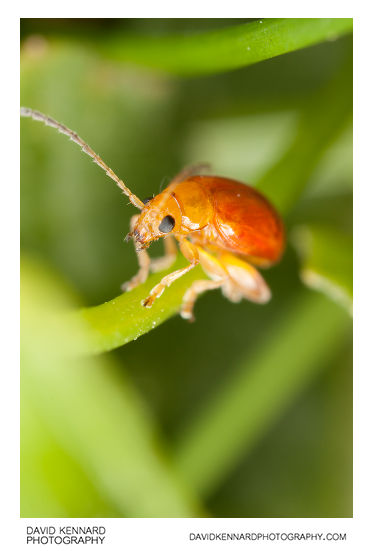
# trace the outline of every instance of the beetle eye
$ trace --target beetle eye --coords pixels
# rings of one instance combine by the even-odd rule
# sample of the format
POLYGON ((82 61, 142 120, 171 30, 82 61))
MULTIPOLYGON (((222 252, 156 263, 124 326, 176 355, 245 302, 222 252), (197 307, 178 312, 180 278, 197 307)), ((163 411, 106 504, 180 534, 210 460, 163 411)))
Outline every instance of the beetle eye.
POLYGON ((166 233, 171 232, 175 225, 175 220, 172 216, 168 215, 164 217, 159 226, 159 231, 163 233, 166 233))
POLYGON ((149 196, 151 197, 146 197, 143 201, 142 200, 143 204, 147 204, 149 202, 153 199, 153 196, 149 196))

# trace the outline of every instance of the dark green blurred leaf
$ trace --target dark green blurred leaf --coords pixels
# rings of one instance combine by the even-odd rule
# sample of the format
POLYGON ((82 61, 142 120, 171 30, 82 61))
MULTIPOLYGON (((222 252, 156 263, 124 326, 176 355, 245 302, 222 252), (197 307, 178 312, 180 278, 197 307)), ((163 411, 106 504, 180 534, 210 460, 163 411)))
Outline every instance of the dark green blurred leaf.
POLYGON ((298 128, 292 144, 282 157, 257 183, 257 187, 270 198, 283 215, 287 214, 302 194, 320 160, 328 147, 346 126, 351 119, 352 107, 352 66, 350 58, 328 85, 313 97, 302 113, 298 128))
POLYGON ((346 335, 344 346, 339 346, 333 359, 326 358, 320 360, 325 366, 320 368, 319 373, 295 399, 284 414, 277 417, 263 439, 245 450, 237 466, 217 489, 213 491, 208 500, 209 509, 214 516, 221 517, 313 518, 342 517, 352 517, 352 440, 352 365, 351 335, 346 335))
POLYGON ((181 436, 175 453, 175 457, 181 473, 201 494, 206 495, 219 485, 233 467, 244 452, 248 452, 266 432, 274 422, 316 375, 321 367, 326 367, 338 348, 341 340, 350 327, 349 319, 343 311, 319 295, 304 292, 296 303, 291 305, 268 331, 256 351, 247 351, 247 357, 240 362, 241 368, 234 377, 223 385, 197 415, 195 420, 181 436))

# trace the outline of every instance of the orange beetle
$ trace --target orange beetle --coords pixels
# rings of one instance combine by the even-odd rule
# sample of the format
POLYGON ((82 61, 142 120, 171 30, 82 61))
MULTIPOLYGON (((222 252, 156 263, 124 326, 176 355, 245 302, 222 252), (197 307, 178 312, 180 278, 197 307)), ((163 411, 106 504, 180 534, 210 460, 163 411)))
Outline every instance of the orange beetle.
POLYGON ((174 238, 179 242, 181 252, 190 264, 165 276, 151 291, 142 304, 149 308, 168 286, 200 263, 210 280, 195 280, 184 295, 180 313, 183 318, 192 320, 194 304, 199 294, 207 290, 220 287, 224 295, 234 303, 244 298, 254 302, 265 303, 271 298, 271 292, 261 275, 254 266, 267 267, 280 260, 284 247, 284 231, 281 219, 266 198, 250 186, 223 177, 200 175, 201 166, 187 168, 174 178, 167 188, 155 197, 144 202, 134 195, 94 151, 73 131, 42 113, 26 108, 21 108, 21 115, 41 121, 67 135, 83 149, 117 184, 129 198, 132 204, 141 210, 140 214, 132 217, 130 233, 126 237, 134 240, 140 268, 133 278, 122 286, 122 290, 130 290, 146 280, 150 271, 158 271, 171 266, 175 259, 177 251, 174 238), (151 243, 160 238, 165 238, 165 256, 151 260, 146 251, 151 243))

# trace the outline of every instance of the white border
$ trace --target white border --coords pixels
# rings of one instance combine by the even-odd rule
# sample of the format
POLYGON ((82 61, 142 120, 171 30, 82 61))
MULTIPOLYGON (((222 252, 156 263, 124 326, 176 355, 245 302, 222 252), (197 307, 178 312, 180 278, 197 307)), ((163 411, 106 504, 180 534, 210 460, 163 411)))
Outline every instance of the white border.
MULTIPOLYGON (((2 117, 1 150, 7 164, 2 169, 2 200, 1 233, 3 246, 2 283, 4 308, 1 318, 6 325, 1 334, 8 336, 2 342, 1 418, 5 423, 2 446, 2 518, 1 545, 4 549, 25 548, 25 525, 65 524, 62 519, 41 519, 33 520, 19 519, 19 468, 18 437, 19 433, 18 320, 18 247, 19 225, 18 204, 19 158, 18 154, 19 134, 18 110, 19 102, 19 17, 231 17, 246 17, 249 10, 253 16, 268 17, 290 16, 305 17, 354 17, 354 118, 355 198, 354 212, 355 224, 354 255, 355 276, 354 373, 354 441, 355 449, 354 472, 354 519, 86 519, 66 519, 66 525, 102 524, 108 528, 106 549, 183 549, 203 546, 209 548, 220 546, 226 548, 253 545, 248 542, 229 542, 201 543, 188 541, 189 532, 231 531, 300 532, 348 532, 348 541, 340 543, 346 549, 371 548, 370 518, 372 489, 371 419, 372 387, 372 336, 371 309, 373 305, 371 280, 372 220, 372 136, 371 27, 371 18, 363 3, 313 1, 311 14, 298 3, 286 1, 279 4, 273 1, 254 5, 241 2, 226 3, 190 1, 181 8, 167 2, 137 2, 135 7, 127 3, 115 8, 116 2, 97 3, 64 1, 62 14, 61 6, 56 3, 37 0, 14 6, 3 6, 2 51, 2 117)), ((278 543, 283 549, 295 548, 294 542, 278 543)), ((256 542, 263 549, 275 544, 256 542)), ((304 545, 318 546, 324 544, 310 542, 304 545)))

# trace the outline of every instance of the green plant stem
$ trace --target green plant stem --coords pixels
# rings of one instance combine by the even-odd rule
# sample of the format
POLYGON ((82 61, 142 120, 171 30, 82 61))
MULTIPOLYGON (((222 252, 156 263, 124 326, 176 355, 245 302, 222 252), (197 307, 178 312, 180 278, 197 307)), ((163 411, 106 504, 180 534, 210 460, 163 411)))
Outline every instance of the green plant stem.
MULTIPOLYGON (((342 35, 352 31, 352 19, 332 18, 288 18, 284 19, 264 19, 213 31, 184 35, 159 35, 155 36, 143 35, 110 34, 98 46, 102 53, 114 60, 133 63, 179 75, 192 75, 216 73, 249 65, 327 40, 333 40, 342 35)), ((96 40, 94 46, 98 47, 96 40)))

